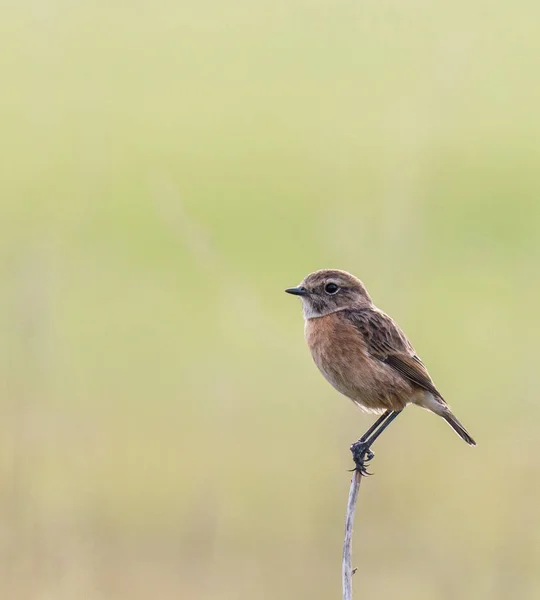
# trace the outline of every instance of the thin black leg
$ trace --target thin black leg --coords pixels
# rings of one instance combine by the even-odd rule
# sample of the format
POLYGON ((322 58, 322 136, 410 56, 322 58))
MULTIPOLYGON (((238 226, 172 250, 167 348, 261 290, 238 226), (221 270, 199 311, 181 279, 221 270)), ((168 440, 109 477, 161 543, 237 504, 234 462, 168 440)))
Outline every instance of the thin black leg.
POLYGON ((387 418, 394 412, 390 410, 388 410, 380 416, 376 421, 361 437, 358 441, 361 442, 367 440, 372 433, 377 430, 378 427, 382 425, 387 418))
POLYGON ((370 447, 381 434, 391 423, 393 421, 397 418, 402 411, 393 411, 388 417, 380 426, 377 430, 372 433, 371 435, 365 442, 368 448, 370 447))
POLYGON ((351 446, 351 450, 356 467, 363 475, 368 475, 366 468, 366 463, 374 457, 370 447, 381 434, 400 413, 402 411, 386 411, 376 422, 360 439, 351 446))

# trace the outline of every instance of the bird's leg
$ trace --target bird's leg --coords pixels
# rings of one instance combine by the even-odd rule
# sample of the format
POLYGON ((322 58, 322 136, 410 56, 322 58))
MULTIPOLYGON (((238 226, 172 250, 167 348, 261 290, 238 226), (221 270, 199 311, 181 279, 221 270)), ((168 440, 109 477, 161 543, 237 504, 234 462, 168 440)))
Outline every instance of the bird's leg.
POLYGON ((393 411, 387 409, 376 421, 361 437, 357 442, 362 442, 368 439, 371 434, 376 431, 392 413, 393 411))
POLYGON ((365 443, 373 432, 374 433, 389 417, 393 411, 388 410, 380 416, 376 421, 361 437, 358 441, 351 445, 351 450, 355 459, 360 459, 371 460, 374 455, 369 449, 369 446, 365 443))
POLYGON ((374 457, 374 453, 371 451, 370 447, 380 435, 400 413, 402 411, 394 411, 388 410, 378 419, 358 441, 351 445, 351 450, 357 470, 364 475, 369 475, 366 469, 366 464, 374 457))

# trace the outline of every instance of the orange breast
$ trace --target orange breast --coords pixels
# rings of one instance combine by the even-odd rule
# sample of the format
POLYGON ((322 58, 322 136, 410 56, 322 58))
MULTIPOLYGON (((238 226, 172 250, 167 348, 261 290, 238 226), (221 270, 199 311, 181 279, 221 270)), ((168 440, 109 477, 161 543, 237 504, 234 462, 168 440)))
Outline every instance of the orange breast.
POLYGON ((413 392, 412 386, 383 362, 370 356, 363 338, 358 330, 338 312, 326 316, 307 320, 305 326, 305 336, 315 362, 324 376, 336 389, 366 410, 376 412, 388 409, 401 410, 408 402, 413 392))

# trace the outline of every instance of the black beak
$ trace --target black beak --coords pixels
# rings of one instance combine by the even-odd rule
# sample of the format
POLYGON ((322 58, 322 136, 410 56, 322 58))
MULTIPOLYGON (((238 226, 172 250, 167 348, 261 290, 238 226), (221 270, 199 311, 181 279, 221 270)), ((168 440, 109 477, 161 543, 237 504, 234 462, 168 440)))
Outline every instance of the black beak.
POLYGON ((305 288, 301 286, 297 287, 295 287, 286 289, 285 292, 286 292, 293 295, 301 296, 305 296, 309 294, 308 290, 305 288))

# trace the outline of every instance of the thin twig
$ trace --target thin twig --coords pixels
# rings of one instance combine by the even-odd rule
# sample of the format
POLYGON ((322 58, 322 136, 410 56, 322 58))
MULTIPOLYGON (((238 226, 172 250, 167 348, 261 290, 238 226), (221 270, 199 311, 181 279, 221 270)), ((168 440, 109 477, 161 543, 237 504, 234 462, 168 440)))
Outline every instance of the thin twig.
POLYGON ((354 474, 351 481, 346 515, 345 534, 343 549, 342 568, 342 578, 343 600, 352 600, 352 577, 356 569, 353 572, 352 563, 352 543, 353 529, 356 506, 362 475, 359 470, 355 470, 354 474))

